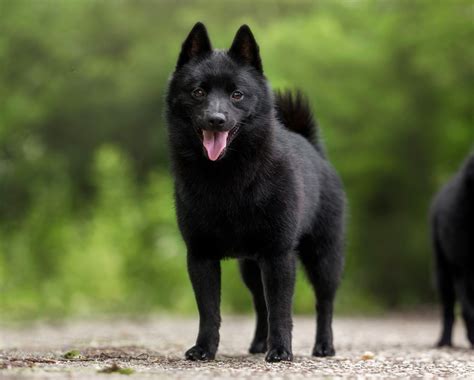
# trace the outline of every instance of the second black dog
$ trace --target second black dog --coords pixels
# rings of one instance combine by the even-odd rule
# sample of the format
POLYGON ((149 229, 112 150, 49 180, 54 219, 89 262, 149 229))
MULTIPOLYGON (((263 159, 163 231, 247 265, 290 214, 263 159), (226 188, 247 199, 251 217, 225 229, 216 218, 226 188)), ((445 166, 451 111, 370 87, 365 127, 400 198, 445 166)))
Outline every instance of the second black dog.
POLYGON ((186 358, 193 360, 214 359, 218 347, 220 319, 220 260, 229 257, 238 258, 243 279, 252 294, 257 316, 256 332, 250 347, 250 353, 267 353, 266 361, 292 360, 292 301, 295 279, 295 261, 297 251, 317 295, 317 334, 313 354, 317 356, 334 355, 332 327, 333 303, 343 267, 343 238, 345 198, 341 182, 326 158, 316 135, 316 129, 308 105, 299 94, 295 97, 289 94, 274 96, 264 76, 258 47, 249 28, 245 25, 240 28, 229 51, 213 51, 204 25, 197 23, 183 44, 176 69, 171 79, 167 99, 167 113, 171 155, 175 182, 175 194, 178 223, 187 247, 188 268, 200 315, 199 331, 196 344, 186 352, 186 358))
POLYGON ((452 331, 454 320, 454 310, 456 299, 460 302, 469 340, 474 347, 474 154, 471 154, 457 174, 441 189, 433 203, 431 220, 438 287, 442 305, 443 329, 437 346, 452 346, 452 331))

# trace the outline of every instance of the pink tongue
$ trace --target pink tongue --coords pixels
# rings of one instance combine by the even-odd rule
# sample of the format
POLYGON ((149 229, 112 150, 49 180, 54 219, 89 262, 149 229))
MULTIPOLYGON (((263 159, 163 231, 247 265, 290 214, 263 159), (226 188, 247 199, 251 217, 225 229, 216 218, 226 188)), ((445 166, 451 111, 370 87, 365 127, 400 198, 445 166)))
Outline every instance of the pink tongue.
POLYGON ((226 147, 227 141, 228 131, 224 132, 215 132, 203 130, 203 144, 207 152, 208 158, 213 161, 217 160, 223 151, 226 147))

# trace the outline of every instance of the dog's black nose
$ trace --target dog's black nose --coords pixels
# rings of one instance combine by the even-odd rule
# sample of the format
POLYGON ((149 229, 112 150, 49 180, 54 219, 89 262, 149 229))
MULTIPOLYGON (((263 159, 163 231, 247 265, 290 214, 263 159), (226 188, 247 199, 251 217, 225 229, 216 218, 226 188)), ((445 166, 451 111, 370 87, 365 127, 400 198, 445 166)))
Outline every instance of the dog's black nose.
POLYGON ((226 118, 224 114, 220 113, 214 113, 208 117, 208 122, 209 126, 214 128, 223 126, 226 120, 226 118))

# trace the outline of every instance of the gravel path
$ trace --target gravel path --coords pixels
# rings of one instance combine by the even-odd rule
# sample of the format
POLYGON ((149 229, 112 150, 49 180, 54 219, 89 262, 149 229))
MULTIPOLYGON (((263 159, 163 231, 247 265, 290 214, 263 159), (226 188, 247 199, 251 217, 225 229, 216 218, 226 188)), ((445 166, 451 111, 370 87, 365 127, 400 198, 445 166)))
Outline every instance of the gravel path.
POLYGON ((438 334, 438 321, 429 317, 392 316, 381 318, 338 318, 334 323, 337 357, 327 359, 309 357, 313 343, 314 325, 312 318, 296 317, 294 323, 294 347, 295 361, 291 363, 268 364, 264 362, 263 355, 251 356, 245 353, 253 331, 253 319, 245 317, 227 317, 223 321, 221 332, 221 345, 216 361, 197 363, 183 360, 183 353, 194 341, 197 324, 195 319, 182 319, 173 317, 139 320, 116 320, 72 321, 59 324, 37 323, 28 327, 0 326, 0 379, 7 379, 122 379, 127 377, 119 372, 133 371, 130 378, 158 378, 178 379, 231 378, 298 379, 303 378, 418 377, 430 378, 437 377, 474 378, 474 350, 469 349, 460 322, 457 327, 455 337, 456 349, 433 349, 432 345, 438 334), (70 354, 72 359, 64 359, 64 354, 72 350, 78 350, 70 354), (364 355, 368 350, 373 354, 364 355), (98 372, 104 370, 112 373, 98 372))

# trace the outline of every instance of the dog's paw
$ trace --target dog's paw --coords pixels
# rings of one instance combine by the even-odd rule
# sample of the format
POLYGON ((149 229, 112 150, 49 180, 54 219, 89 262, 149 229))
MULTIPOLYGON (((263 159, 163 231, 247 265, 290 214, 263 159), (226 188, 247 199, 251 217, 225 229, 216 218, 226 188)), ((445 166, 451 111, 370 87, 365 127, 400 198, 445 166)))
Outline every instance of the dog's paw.
POLYGON ((291 352, 290 353, 287 349, 280 347, 276 347, 278 348, 271 348, 268 352, 265 359, 268 362, 293 361, 293 356, 291 352))
POLYGON ((314 348, 312 354, 314 356, 319 357, 323 357, 334 356, 335 354, 335 350, 332 344, 330 343, 317 343, 314 348))
POLYGON ((195 361, 212 360, 215 358, 215 354, 210 352, 205 349, 201 347, 196 345, 189 349, 185 354, 185 358, 188 360, 195 361))
POLYGON ((474 347, 474 328, 473 326, 469 326, 471 327, 468 329, 467 337, 471 345, 471 348, 474 347))
POLYGON ((259 341, 253 341, 250 346, 249 351, 250 354, 256 354, 265 353, 267 350, 267 344, 266 340, 263 340, 259 341))
POLYGON ((436 347, 440 348, 445 347, 451 347, 453 346, 451 340, 449 339, 441 339, 436 343, 436 347))

